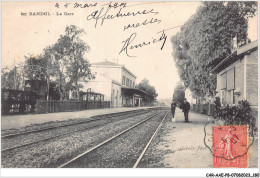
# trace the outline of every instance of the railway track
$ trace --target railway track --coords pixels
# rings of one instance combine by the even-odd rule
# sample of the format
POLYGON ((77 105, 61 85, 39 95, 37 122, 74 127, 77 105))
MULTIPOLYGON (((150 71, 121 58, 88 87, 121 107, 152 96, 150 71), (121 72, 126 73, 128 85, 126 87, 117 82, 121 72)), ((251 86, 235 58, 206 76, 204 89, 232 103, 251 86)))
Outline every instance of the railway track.
POLYGON ((134 165, 133 168, 137 168, 138 166, 138 165, 145 154, 147 150, 152 142, 157 133, 160 129, 165 119, 169 112, 170 111, 168 111, 165 116, 164 116, 162 120, 157 128, 148 142, 140 155, 134 165))
MULTIPOLYGON (((58 168, 73 167, 73 164, 78 163, 76 162, 81 160, 79 159, 87 160, 85 157, 89 154, 90 154, 94 151, 101 148, 107 144, 110 143, 116 139, 130 131, 134 131, 132 130, 134 129, 150 120, 160 114, 163 111, 160 111, 156 113, 149 116, 143 120, 135 124, 128 128, 113 136, 100 143, 99 144, 88 149, 82 153, 67 161, 59 166, 58 167, 58 168)), ((153 133, 153 134, 145 146, 143 150, 140 155, 132 166, 134 168, 138 167, 138 165, 152 141, 155 136, 161 127, 163 123, 169 112, 168 110, 167 112, 163 117, 160 123, 156 128, 156 129, 153 133)))
POLYGON ((92 119, 80 122, 70 124, 66 124, 58 126, 45 128, 36 130, 34 130, 12 134, 2 136, 2 140, 5 139, 12 138, 17 136, 21 136, 23 135, 36 133, 46 131, 67 127, 83 124, 104 120, 106 122, 101 123, 93 124, 95 125, 85 127, 71 131, 59 134, 53 135, 49 137, 45 137, 40 139, 28 142, 22 143, 21 144, 6 148, 1 150, 2 153, 5 152, 13 150, 19 148, 27 146, 41 142, 45 141, 64 136, 74 133, 86 130, 86 129, 90 129, 109 123, 119 121, 117 120, 111 119, 107 119, 109 118, 125 116, 125 117, 121 119, 126 119, 130 117, 134 117, 134 116, 147 113, 151 111, 153 109, 144 109, 146 110, 129 111, 125 112, 115 113, 97 116, 92 117, 92 119))
POLYGON ((85 120, 87 121, 82 121, 69 124, 65 124, 57 126, 48 127, 39 129, 37 129, 26 131, 15 133, 5 134, 1 135, 1 139, 13 137, 24 134, 28 134, 37 132, 42 131, 54 129, 59 128, 75 125, 77 125, 94 121, 105 119, 109 118, 122 116, 126 114, 130 114, 142 112, 150 109, 143 109, 141 110, 131 111, 127 111, 118 113, 114 113, 102 115, 92 116, 91 119, 85 120))

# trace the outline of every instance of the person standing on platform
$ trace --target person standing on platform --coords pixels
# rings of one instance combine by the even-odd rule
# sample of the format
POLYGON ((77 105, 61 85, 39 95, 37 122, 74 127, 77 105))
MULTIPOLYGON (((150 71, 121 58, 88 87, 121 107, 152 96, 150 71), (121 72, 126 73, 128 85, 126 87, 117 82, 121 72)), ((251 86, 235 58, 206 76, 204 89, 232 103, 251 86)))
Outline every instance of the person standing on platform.
POLYGON ((183 113, 184 111, 185 122, 188 122, 188 116, 190 108, 190 103, 186 100, 188 99, 184 98, 184 103, 182 109, 183 113))
POLYGON ((177 121, 176 120, 174 117, 175 115, 175 111, 177 104, 173 99, 173 101, 171 105, 172 121, 173 122, 177 121))

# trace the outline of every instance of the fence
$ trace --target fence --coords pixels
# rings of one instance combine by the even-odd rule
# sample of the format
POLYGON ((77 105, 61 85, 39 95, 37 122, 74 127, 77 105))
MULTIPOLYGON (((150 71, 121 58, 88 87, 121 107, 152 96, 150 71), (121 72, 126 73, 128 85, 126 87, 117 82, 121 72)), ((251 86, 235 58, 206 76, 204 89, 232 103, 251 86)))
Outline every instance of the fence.
POLYGON ((36 101, 38 97, 36 93, 34 92, 18 90, 8 89, 2 88, 1 91, 1 113, 4 115, 14 114, 27 113, 33 112, 35 107, 36 101))
POLYGON ((86 109, 91 109, 106 108, 110 108, 110 102, 108 101, 101 101, 103 102, 97 101, 89 101, 85 102, 86 104, 86 109))
POLYGON ((83 101, 76 101, 72 100, 66 101, 58 101, 55 100, 51 101, 37 101, 36 108, 36 113, 38 114, 43 113, 47 113, 64 112, 77 111, 89 109, 93 109, 108 108, 110 107, 110 102, 108 101, 87 101, 89 102, 83 101))
POLYGON ((193 104, 193 111, 198 112, 203 114, 212 115, 213 115, 215 109, 215 105, 213 104, 193 104))

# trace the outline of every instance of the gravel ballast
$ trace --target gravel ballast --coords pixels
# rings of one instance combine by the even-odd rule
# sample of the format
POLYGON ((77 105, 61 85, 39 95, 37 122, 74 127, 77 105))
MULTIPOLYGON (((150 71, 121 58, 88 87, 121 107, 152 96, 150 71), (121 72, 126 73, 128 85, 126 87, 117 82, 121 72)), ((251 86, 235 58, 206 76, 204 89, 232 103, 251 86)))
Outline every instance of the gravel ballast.
POLYGON ((91 152, 68 165, 65 167, 72 167, 77 168, 81 167, 92 168, 132 168, 138 158, 146 145, 155 131, 166 113, 166 110, 158 115, 152 118, 127 132, 104 145, 91 152))
MULTIPOLYGON (((86 120, 81 119, 78 121, 74 121, 74 123, 79 123, 81 124, 71 125, 63 127, 59 127, 54 129, 46 130, 41 131, 37 132, 23 134, 12 137, 4 138, 1 139, 1 150, 12 147, 16 145, 20 145, 21 144, 34 142, 42 139, 64 134, 75 131, 80 130, 88 129, 91 128, 111 122, 115 122, 126 117, 131 117, 137 115, 137 113, 132 113, 134 114, 128 114, 124 116, 121 116, 104 119, 95 119, 89 120, 91 119, 84 119, 86 120), (86 123, 81 123, 79 122, 84 122, 86 123)), ((63 123, 63 125, 67 124, 69 123, 63 123)), ((143 113, 147 113, 148 111, 144 112, 142 112, 143 113)), ((140 111, 139 114, 141 114, 141 113, 140 111)))
POLYGON ((138 122, 148 116, 158 111, 151 111, 151 112, 137 116, 120 120, 117 122, 109 123, 101 126, 94 129, 90 129, 85 131, 73 133, 74 134, 64 136, 64 137, 52 139, 51 141, 40 142, 40 143, 34 145, 30 145, 22 148, 2 153, 2 167, 11 167, 13 168, 18 167, 22 168, 37 167, 56 167, 89 148, 96 145, 110 137, 123 130, 138 122))

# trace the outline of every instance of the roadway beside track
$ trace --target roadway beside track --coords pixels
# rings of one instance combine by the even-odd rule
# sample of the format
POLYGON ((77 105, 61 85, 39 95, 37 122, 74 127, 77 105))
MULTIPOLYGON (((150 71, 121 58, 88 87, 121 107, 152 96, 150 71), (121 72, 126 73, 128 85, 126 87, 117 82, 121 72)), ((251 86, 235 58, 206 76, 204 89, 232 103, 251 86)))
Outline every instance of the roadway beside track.
POLYGON ((142 109, 155 108, 153 107, 131 107, 125 108, 127 107, 123 107, 121 108, 112 108, 100 109, 86 110, 70 112, 49 113, 47 114, 37 114, 21 115, 5 116, 1 116, 1 130, 14 129, 18 129, 22 127, 24 127, 35 124, 39 124, 47 122, 56 121, 63 121, 71 119, 88 118, 98 115, 108 114, 121 112, 138 110, 142 109))

